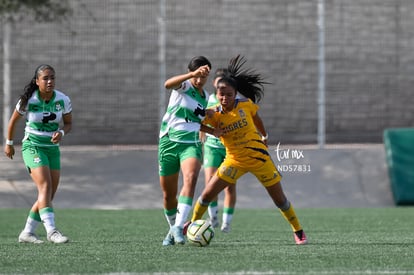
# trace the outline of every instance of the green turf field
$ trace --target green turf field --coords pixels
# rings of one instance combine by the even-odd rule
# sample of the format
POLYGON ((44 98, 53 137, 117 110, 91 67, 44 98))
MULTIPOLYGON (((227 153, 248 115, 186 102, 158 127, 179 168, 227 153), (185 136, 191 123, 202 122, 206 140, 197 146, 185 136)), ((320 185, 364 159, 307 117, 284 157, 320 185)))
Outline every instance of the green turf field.
MULTIPOLYGON (((28 209, 0 209, 0 274, 45 274, 113 273, 228 274, 414 274, 414 208, 404 208, 346 209, 342 208, 322 209, 296 209, 310 242, 307 246, 295 246, 290 228, 277 211, 269 209, 236 209, 232 230, 228 235, 218 231, 210 246, 204 248, 196 247, 187 244, 168 247, 162 247, 161 243, 167 231, 167 225, 161 210, 86 210, 56 209, 57 226, 71 239, 71 243, 59 245, 48 243, 38 245, 30 244, 19 244, 16 239, 23 226, 28 209)), ((44 229, 39 227, 38 235, 45 240, 44 229)))

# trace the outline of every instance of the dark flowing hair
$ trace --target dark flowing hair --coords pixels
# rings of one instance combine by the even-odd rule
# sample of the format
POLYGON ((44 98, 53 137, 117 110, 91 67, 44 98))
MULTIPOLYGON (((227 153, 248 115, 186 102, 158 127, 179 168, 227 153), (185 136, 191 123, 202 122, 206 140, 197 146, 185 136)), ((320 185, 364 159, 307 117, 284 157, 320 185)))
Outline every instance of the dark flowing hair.
POLYGON ((219 68, 217 69, 216 70, 214 75, 214 79, 217 79, 215 78, 226 76, 224 75, 228 74, 228 69, 226 68, 219 68))
POLYGON ((211 63, 206 57, 202 56, 195 56, 197 57, 193 57, 189 63, 188 66, 189 71, 193 71, 192 72, 196 70, 200 67, 206 65, 211 69, 211 63))
POLYGON ((37 84, 36 85, 36 80, 38 77, 39 73, 47 69, 51 70, 51 71, 55 72, 54 68, 51 66, 46 64, 42 64, 36 68, 34 75, 30 82, 24 87, 24 92, 20 97, 20 111, 23 111, 27 105, 28 101, 35 91, 39 88, 37 84))
POLYGON ((231 59, 227 69, 227 73, 217 83, 224 82, 229 85, 236 89, 236 91, 248 98, 252 100, 254 103, 258 102, 262 99, 264 90, 264 85, 270 83, 264 81, 263 77, 254 70, 249 68, 243 68, 243 66, 246 62, 246 59, 242 56, 238 55, 231 59))

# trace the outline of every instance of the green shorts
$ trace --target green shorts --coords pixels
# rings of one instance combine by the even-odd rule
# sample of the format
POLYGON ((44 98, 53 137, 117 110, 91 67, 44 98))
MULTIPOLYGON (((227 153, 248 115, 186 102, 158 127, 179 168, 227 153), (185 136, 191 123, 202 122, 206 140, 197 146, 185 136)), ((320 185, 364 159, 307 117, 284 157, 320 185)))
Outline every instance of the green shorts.
POLYGON ((60 151, 59 146, 55 146, 43 147, 32 145, 29 140, 22 143, 22 155, 25 165, 29 170, 35 168, 44 166, 48 166, 52 170, 60 170, 61 165, 60 164, 60 151))
POLYGON ((224 160, 226 155, 226 149, 224 148, 219 148, 213 147, 206 145, 204 145, 204 155, 203 160, 204 158, 203 164, 205 169, 206 168, 211 167, 218 168, 220 165, 224 160))
POLYGON ((174 174, 180 171, 180 163, 186 159, 191 158, 197 158, 201 163, 202 159, 202 148, 201 143, 182 143, 174 142, 170 141, 168 135, 162 137, 159 142, 158 153, 159 175, 162 176, 166 176, 174 174))

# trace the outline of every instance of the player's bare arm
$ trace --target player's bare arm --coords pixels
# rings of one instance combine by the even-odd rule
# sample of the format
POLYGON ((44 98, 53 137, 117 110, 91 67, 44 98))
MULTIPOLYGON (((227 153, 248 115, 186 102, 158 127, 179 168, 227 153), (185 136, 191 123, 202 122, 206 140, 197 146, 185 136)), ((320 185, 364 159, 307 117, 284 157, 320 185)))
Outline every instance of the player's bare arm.
POLYGON ((15 127, 18 121, 22 117, 15 109, 10 119, 8 128, 6 144, 5 143, 4 151, 7 157, 11 159, 13 159, 13 157, 15 153, 15 151, 13 143, 13 139, 14 135, 15 127))
POLYGON ((172 77, 167 80, 164 84, 165 88, 168 89, 176 89, 180 87, 182 82, 195 77, 206 77, 209 75, 210 69, 208 65, 200 66, 197 70, 183 74, 172 77))

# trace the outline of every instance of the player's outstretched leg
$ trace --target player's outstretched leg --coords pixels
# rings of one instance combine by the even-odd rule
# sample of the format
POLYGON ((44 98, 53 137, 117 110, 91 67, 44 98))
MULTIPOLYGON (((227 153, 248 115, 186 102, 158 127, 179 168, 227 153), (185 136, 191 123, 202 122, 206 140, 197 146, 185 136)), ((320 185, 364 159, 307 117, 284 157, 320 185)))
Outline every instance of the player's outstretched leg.
POLYGON ((303 230, 298 218, 297 217, 294 209, 290 202, 286 197, 284 193, 280 182, 276 183, 277 184, 265 187, 274 202, 279 209, 281 214, 290 225, 294 233, 295 243, 299 245, 307 244, 308 242, 306 235, 303 230))
POLYGON ((201 197, 199 197, 196 202, 195 206, 194 207, 193 214, 191 220, 191 222, 194 222, 196 220, 202 219, 202 218, 208 207, 209 203, 210 202, 206 202, 202 201, 201 197))

